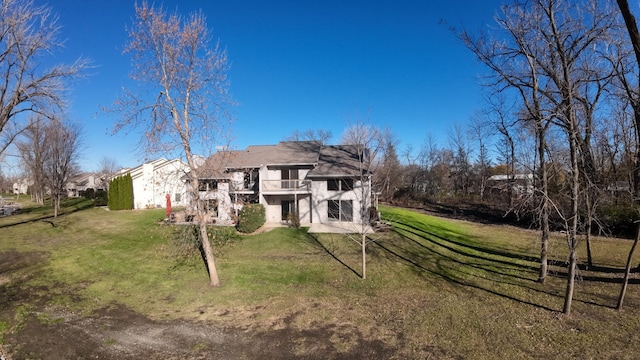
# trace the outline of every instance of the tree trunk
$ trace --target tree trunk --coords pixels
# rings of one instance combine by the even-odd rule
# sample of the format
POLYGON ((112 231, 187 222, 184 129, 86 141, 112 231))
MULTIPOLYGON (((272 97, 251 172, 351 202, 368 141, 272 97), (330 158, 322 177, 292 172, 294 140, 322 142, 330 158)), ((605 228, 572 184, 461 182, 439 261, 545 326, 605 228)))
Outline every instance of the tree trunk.
POLYGON ((590 195, 590 190, 588 187, 585 192, 586 221, 585 228, 585 235, 587 251, 587 264, 590 269, 593 265, 591 246, 591 240, 592 226, 594 214, 593 213, 593 204, 591 203, 592 199, 590 195))
POLYGON ((621 310, 626 292, 628 284, 628 280, 630 276, 632 260, 637 245, 640 240, 640 222, 637 221, 637 232, 636 237, 629 252, 626 264, 624 277, 623 282, 620 293, 618 299, 616 309, 621 310))
POLYGON ((200 229, 200 234, 202 245, 205 256, 207 269, 209 274, 210 282, 210 286, 217 287, 221 285, 219 279, 216 268, 211 245, 208 237, 206 221, 203 210, 198 210, 199 225, 200 229))
POLYGON ((568 271, 568 275, 563 311, 564 315, 570 315, 572 303, 572 299, 574 290, 575 282, 575 273, 577 261, 576 250, 575 248, 576 242, 575 236, 569 235, 570 237, 569 241, 571 245, 569 247, 573 247, 570 251, 568 271))
POLYGON ((57 218, 58 214, 59 205, 60 199, 59 201, 59 196, 55 195, 53 195, 53 202, 54 214, 54 218, 57 218))
POLYGON ((365 229, 363 225, 363 230, 361 242, 362 260, 362 279, 366 279, 366 238, 365 229))
MULTIPOLYGON (((622 15, 633 47, 637 65, 640 69, 640 35, 635 18, 631 12, 627 0, 617 0, 618 6, 622 15)), ((628 256, 623 284, 618 301, 617 309, 620 310, 622 306, 625 294, 631 267, 631 263, 634 252, 640 236, 640 223, 638 223, 638 233, 634 242, 628 256)), ((640 201, 640 147, 637 147, 634 161, 633 178, 634 182, 633 186, 634 204, 637 206, 640 201)), ((635 97, 630 94, 629 99, 634 111, 634 120, 635 136, 636 142, 640 141, 640 100, 637 96, 635 97)), ((640 82, 640 78, 637 79, 640 82)), ((640 83, 637 86, 640 87, 640 83)))
MULTIPOLYGON (((210 283, 209 285, 213 287, 219 287, 221 284, 219 279, 211 245, 207 231, 206 216, 206 210, 203 201, 200 197, 199 190, 199 180, 196 171, 192 170, 189 172, 190 182, 193 186, 191 195, 195 204, 196 217, 198 220, 199 225, 200 237, 202 248, 206 262, 207 271, 209 275, 210 283)), ((191 169, 195 168, 193 160, 189 155, 188 160, 191 169)))
POLYGON ((545 152, 546 144, 544 126, 540 123, 537 124, 538 148, 538 152, 540 168, 541 194, 542 198, 540 212, 541 239, 540 264, 538 282, 543 284, 545 283, 548 271, 548 256, 549 224, 548 188, 547 169, 546 170, 545 152))
POLYGON ((570 117, 569 128, 569 138, 571 165, 572 170, 571 189, 571 214, 569 228, 567 229, 569 250, 569 260, 567 284, 563 313, 566 315, 570 315, 575 281, 575 273, 577 261, 577 236, 578 214, 579 199, 580 177, 578 161, 578 154, 575 119, 570 117))

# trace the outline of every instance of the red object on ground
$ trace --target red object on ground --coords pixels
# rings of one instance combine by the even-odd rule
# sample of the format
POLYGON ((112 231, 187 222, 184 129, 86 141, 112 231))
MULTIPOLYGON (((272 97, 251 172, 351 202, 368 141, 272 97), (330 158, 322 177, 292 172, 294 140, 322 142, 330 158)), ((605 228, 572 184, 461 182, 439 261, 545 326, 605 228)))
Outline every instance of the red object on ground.
POLYGON ((166 193, 166 214, 167 218, 170 218, 171 210, 172 212, 171 205, 170 195, 166 193))

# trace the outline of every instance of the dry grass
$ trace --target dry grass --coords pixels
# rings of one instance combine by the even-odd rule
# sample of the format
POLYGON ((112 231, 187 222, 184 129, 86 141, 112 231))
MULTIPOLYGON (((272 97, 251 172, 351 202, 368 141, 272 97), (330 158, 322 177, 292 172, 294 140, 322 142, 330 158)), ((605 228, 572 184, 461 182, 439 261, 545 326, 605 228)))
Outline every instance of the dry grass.
POLYGON ((373 235, 367 256, 367 280, 360 279, 360 250, 357 244, 346 237, 335 235, 312 236, 301 230, 282 228, 242 238, 224 248, 216 260, 223 286, 215 289, 206 286, 206 274, 200 261, 177 264, 171 257, 171 244, 165 236, 167 228, 156 224, 163 211, 106 212, 101 209, 79 210, 59 219, 56 227, 40 222, 9 226, 1 229, 8 240, 0 241, 0 250, 43 251, 48 253, 48 260, 39 270, 34 270, 30 285, 61 284, 50 296, 52 303, 87 312, 117 303, 156 319, 185 319, 212 322, 257 333, 287 330, 296 333, 296 354, 303 356, 317 352, 311 333, 321 329, 338 352, 347 352, 363 341, 372 342, 394 358, 472 359, 589 358, 633 359, 640 350, 640 299, 635 276, 622 312, 613 309, 619 289, 618 283, 630 241, 598 238, 593 243, 596 269, 581 269, 571 317, 561 315, 565 283, 563 264, 566 258, 566 246, 562 236, 552 238, 551 256, 554 261, 549 279, 545 285, 536 282, 538 241, 536 232, 504 226, 492 226, 437 218, 399 209, 383 208, 383 217, 394 226, 395 231, 373 235))

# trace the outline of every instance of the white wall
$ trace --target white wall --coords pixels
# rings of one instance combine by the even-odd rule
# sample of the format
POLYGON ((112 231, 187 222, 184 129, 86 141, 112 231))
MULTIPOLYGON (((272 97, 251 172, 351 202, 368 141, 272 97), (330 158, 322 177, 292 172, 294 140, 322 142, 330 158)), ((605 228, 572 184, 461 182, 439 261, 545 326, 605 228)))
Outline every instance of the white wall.
MULTIPOLYGON (((312 205, 313 219, 313 223, 326 223, 332 221, 328 219, 328 209, 327 200, 352 200, 353 208, 353 223, 362 223, 361 211, 363 202, 370 203, 370 195, 363 195, 363 189, 360 181, 354 181, 354 189, 349 191, 329 191, 327 188, 327 180, 317 180, 312 182, 312 193, 313 201, 312 205)), ((363 205, 369 207, 366 203, 363 205)))
POLYGON ((134 208, 139 209, 161 207, 166 207, 166 195, 169 194, 171 198, 172 207, 181 206, 186 206, 188 202, 186 191, 186 184, 182 178, 189 166, 178 160, 172 160, 170 161, 159 161, 143 164, 141 169, 136 169, 136 173, 132 175, 133 179, 134 197, 134 208), (179 200, 176 199, 176 194, 179 194, 179 200))

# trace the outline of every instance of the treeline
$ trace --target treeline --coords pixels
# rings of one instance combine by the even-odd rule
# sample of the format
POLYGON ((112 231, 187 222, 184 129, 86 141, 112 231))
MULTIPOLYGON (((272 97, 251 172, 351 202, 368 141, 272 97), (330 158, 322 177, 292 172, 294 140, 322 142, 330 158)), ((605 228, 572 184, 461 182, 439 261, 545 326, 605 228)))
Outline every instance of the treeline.
MULTIPOLYGON (((396 163, 389 142, 378 172, 382 177, 379 184, 383 199, 393 200, 402 195, 412 201, 453 199, 507 202, 509 211, 529 213, 540 233, 541 244, 539 281, 543 283, 548 275, 548 241, 552 228, 559 227, 566 233, 568 247, 567 288, 563 313, 570 314, 578 261, 577 250, 580 243, 586 244, 588 266, 592 266, 591 235, 611 227, 603 221, 631 224, 638 216, 638 203, 640 199, 640 94, 640 40, 635 17, 631 14, 627 1, 535 1, 514 1, 501 7, 495 17, 497 25, 492 31, 452 30, 486 68, 487 109, 471 122, 468 133, 456 128, 450 134, 450 147, 441 149, 427 145, 417 160, 401 166, 396 163), (490 178, 496 172, 504 177, 494 197, 490 178), (490 145, 495 146, 498 166, 491 165, 490 145)), ((628 279, 635 243, 629 255, 624 279, 628 279)), ((622 290, 619 307, 624 296, 622 290)))

